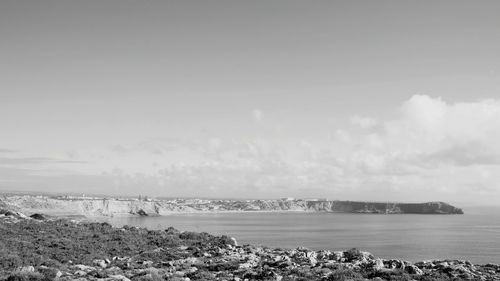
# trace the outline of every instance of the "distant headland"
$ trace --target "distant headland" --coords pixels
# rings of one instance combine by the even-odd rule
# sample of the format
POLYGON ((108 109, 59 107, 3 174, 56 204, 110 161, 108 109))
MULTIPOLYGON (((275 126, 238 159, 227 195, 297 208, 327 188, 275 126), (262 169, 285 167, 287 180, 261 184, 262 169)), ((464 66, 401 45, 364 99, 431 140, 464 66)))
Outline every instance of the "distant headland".
POLYGON ((133 198, 115 198, 72 196, 12 195, 2 195, 0 199, 0 207, 6 207, 22 211, 26 213, 39 213, 63 215, 106 216, 135 215, 144 216, 167 215, 177 213, 231 212, 284 212, 288 211, 305 212, 323 212, 369 214, 464 214, 463 210, 444 202, 407 203, 347 201, 320 199, 301 199, 289 198, 258 200, 201 199, 169 199, 133 198))

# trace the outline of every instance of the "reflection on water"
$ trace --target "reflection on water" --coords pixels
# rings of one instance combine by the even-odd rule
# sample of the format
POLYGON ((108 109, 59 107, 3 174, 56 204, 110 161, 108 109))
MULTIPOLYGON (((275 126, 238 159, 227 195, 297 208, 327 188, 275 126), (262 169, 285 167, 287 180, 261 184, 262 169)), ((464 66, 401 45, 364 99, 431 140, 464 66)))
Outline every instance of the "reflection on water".
POLYGON ((107 221, 117 226, 125 224, 153 229, 162 229, 172 226, 180 230, 225 234, 235 237, 241 245, 247 243, 274 247, 284 247, 291 248, 302 246, 317 250, 321 249, 340 250, 354 247, 371 252, 376 256, 387 258, 396 258, 414 261, 439 258, 464 259, 477 263, 500 263, 500 221, 497 210, 488 212, 459 215, 386 215, 364 214, 314 213, 291 212, 287 213, 228 213, 182 214, 159 217, 122 217, 106 218, 107 221))

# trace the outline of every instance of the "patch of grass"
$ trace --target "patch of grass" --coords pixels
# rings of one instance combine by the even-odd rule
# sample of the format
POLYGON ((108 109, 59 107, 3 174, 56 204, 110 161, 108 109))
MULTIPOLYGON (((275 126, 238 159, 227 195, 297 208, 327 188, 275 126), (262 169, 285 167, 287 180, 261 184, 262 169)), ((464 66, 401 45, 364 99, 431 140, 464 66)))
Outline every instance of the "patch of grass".
POLYGON ((361 274, 351 269, 338 269, 334 271, 328 276, 326 280, 329 281, 360 281, 365 280, 361 274))

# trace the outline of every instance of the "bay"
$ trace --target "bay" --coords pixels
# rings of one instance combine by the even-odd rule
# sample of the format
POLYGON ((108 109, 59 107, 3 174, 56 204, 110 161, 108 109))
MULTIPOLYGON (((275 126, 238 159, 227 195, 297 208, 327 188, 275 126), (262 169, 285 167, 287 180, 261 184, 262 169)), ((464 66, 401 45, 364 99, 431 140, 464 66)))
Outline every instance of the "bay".
POLYGON ((469 260, 475 264, 500 263, 500 222, 498 208, 479 208, 463 215, 424 215, 402 214, 398 215, 286 212, 199 213, 189 214, 178 214, 155 217, 111 217, 104 220, 116 226, 128 225, 156 229, 163 229, 172 226, 182 231, 194 231, 235 237, 239 244, 265 245, 270 247, 293 248, 301 246, 316 250, 324 249, 333 250, 342 250, 354 248, 370 252, 378 257, 400 259, 412 261, 439 259, 450 259, 469 260))

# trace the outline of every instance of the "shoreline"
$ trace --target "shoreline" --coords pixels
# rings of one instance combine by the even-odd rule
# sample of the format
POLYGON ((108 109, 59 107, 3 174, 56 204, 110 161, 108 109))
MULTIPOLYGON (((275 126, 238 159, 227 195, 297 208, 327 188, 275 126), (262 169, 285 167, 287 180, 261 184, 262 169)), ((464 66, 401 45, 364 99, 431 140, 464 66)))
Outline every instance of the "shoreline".
POLYGON ((257 200, 214 200, 194 199, 186 200, 182 199, 164 200, 137 200, 114 198, 79 198, 32 196, 28 195, 18 196, 9 196, 3 195, 0 199, 0 203, 12 209, 17 209, 24 212, 31 212, 52 213, 56 215, 112 216, 129 216, 127 215, 154 216, 161 215, 166 216, 180 214, 221 213, 287 212, 338 213, 367 214, 430 214, 434 215, 451 214, 464 214, 463 210, 444 202, 402 203, 325 200, 281 199, 257 200))
POLYGON ((318 250, 314 251, 306 248, 286 249, 247 245, 239 245, 235 239, 227 236, 215 236, 207 233, 181 232, 171 227, 166 229, 156 230, 126 226, 114 227, 107 223, 98 223, 56 218, 47 218, 42 215, 27 217, 17 212, 4 212, 0 217, 0 236, 5 238, 0 243, 1 280, 40 280, 47 277, 51 280, 120 280, 124 281, 147 280, 283 280, 481 280, 500 280, 500 266, 495 264, 475 265, 467 261, 459 260, 430 260, 412 263, 404 260, 376 258, 369 253, 353 249, 341 251, 318 250))

